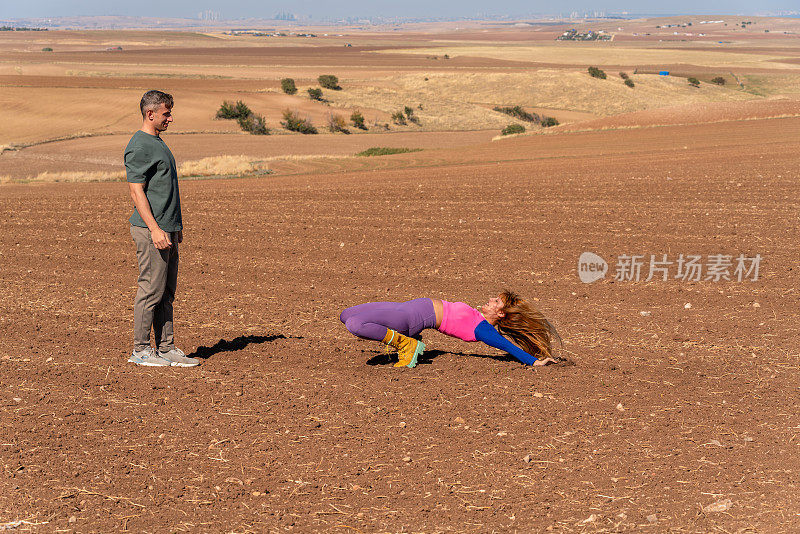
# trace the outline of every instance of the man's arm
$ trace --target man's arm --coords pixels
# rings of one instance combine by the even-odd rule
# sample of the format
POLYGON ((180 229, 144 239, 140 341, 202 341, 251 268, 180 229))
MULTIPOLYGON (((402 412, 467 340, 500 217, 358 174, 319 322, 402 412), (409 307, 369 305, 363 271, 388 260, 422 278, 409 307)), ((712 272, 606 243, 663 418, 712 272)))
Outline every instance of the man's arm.
POLYGON ((144 183, 140 183, 128 182, 130 193, 136 208, 143 221, 144 221, 151 233, 152 240, 157 249, 164 249, 169 248, 172 244, 167 233, 160 228, 154 218, 148 201, 144 191, 144 183))

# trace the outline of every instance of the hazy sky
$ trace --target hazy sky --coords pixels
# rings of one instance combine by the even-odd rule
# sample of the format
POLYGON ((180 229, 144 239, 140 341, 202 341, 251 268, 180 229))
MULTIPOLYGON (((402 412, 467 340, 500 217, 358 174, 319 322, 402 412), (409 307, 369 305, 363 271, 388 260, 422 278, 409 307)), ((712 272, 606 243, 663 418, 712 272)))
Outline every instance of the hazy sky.
POLYGON ((583 0, 567 0, 562 4, 537 0, 416 0, 394 1, 368 0, 295 0, 291 1, 235 0, 139 0, 124 2, 109 0, 0 0, 0 19, 100 15, 117 15, 163 17, 196 17, 198 12, 205 10, 219 11, 224 18, 268 18, 281 11, 311 16, 315 18, 357 16, 445 17, 472 16, 479 14, 506 15, 568 13, 572 11, 604 11, 608 13, 624 12, 654 14, 748 14, 800 9, 799 0, 699 0, 676 0, 672 2, 649 0, 598 0, 594 2, 583 0))

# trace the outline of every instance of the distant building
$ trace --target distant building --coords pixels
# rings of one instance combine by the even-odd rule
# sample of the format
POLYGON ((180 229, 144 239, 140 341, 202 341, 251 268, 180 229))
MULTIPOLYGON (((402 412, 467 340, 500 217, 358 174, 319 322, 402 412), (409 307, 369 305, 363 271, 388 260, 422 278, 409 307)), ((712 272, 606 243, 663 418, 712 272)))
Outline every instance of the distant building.
POLYGON ((222 18, 220 12, 210 10, 206 10, 198 13, 198 19, 208 21, 218 21, 222 18))
POLYGON ((583 33, 579 33, 576 29, 571 29, 556 38, 556 40, 569 41, 601 41, 610 40, 613 36, 604 32, 603 30, 596 32, 589 30, 583 33))

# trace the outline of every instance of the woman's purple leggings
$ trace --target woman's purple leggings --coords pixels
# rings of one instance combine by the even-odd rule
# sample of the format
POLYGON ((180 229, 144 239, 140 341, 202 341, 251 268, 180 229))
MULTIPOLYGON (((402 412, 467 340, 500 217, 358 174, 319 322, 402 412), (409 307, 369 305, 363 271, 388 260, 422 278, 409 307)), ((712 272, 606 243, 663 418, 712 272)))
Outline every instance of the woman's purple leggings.
POLYGON ((341 321, 351 333, 359 337, 374 340, 381 341, 386 337, 387 329, 392 329, 404 335, 412 337, 416 336, 423 330, 429 328, 436 328, 436 317, 432 301, 428 298, 420 298, 401 303, 395 302, 380 302, 366 303, 345 309, 340 316, 341 321))

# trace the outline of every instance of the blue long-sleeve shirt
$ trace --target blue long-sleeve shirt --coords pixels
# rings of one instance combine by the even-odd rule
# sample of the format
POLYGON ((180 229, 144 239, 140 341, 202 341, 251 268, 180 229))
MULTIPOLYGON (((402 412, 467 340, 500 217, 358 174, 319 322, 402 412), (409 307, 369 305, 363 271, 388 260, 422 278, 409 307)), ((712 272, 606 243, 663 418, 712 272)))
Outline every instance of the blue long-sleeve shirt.
POLYGON ((515 345, 499 333, 488 321, 484 320, 479 323, 475 328, 475 339, 495 348, 505 351, 521 362, 527 365, 533 365, 537 358, 529 354, 515 345))

